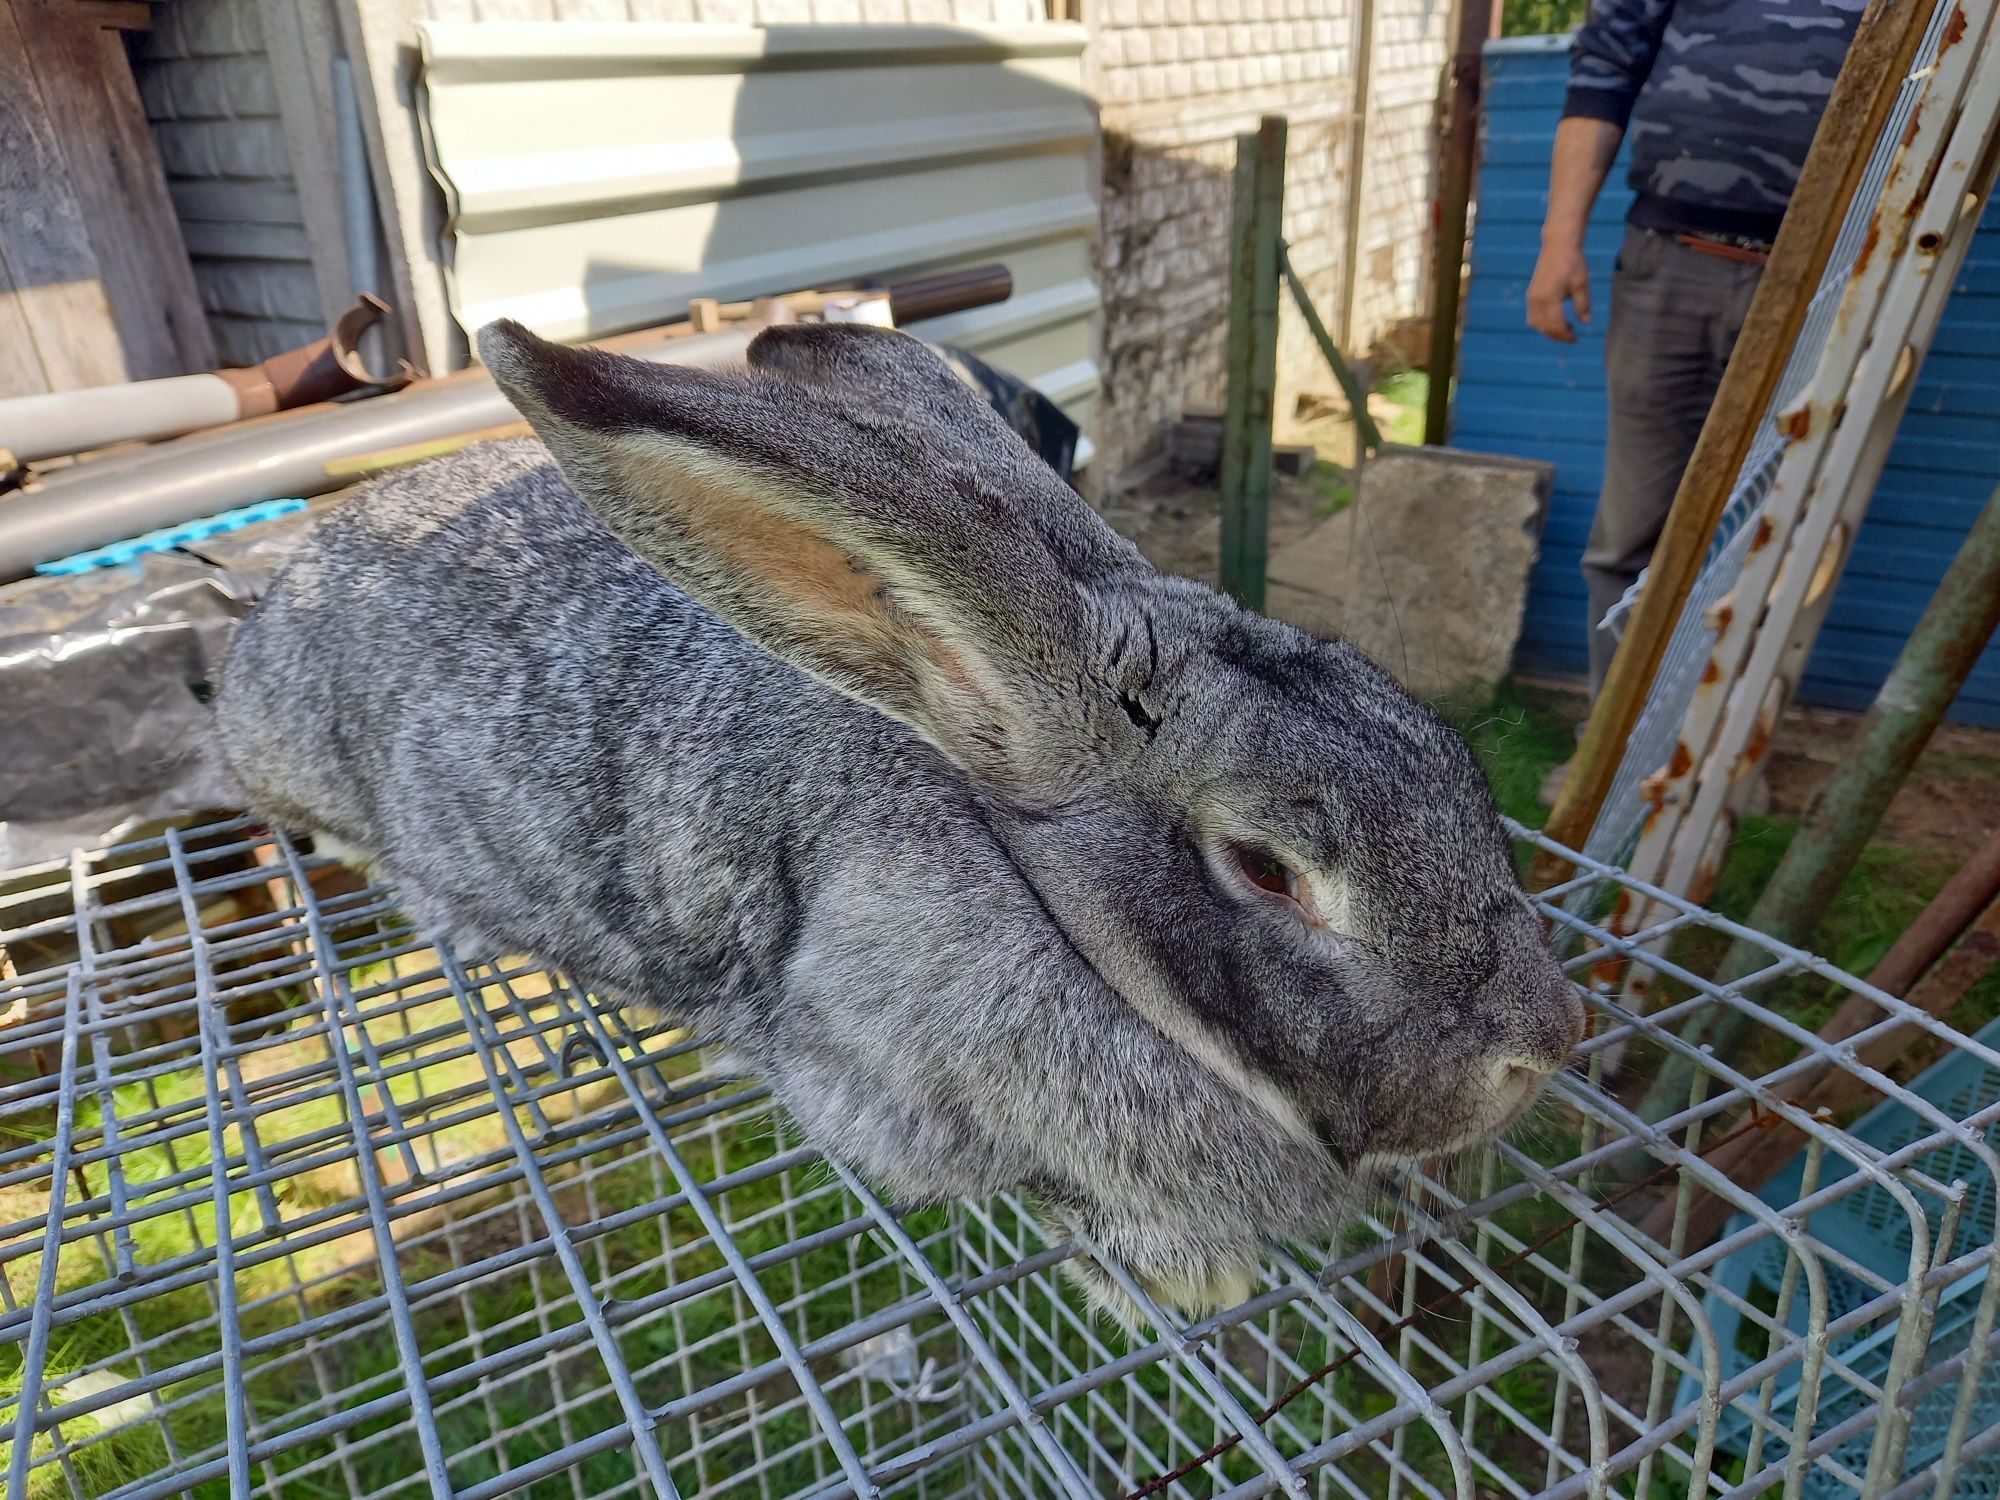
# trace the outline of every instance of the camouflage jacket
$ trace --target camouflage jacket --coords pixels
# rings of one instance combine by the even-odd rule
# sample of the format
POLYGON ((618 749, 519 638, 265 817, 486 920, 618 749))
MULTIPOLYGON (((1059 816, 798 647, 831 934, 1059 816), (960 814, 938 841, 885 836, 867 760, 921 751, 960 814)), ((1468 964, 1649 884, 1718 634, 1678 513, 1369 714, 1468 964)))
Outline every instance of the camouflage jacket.
POLYGON ((1774 237, 1865 0, 1592 0, 1589 18, 1574 35, 1564 114, 1601 118, 1628 129, 1631 182, 1637 196, 1629 220, 1638 226, 1671 232, 1737 236, 1766 241, 1774 237))

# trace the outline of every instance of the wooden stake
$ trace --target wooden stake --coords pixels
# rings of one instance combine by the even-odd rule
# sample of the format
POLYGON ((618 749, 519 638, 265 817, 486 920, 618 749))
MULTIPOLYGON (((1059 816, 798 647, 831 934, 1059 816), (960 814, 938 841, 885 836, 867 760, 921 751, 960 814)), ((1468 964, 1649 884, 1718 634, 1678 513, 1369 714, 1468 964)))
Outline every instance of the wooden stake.
POLYGON ((1339 303, 1335 310, 1337 341, 1342 348, 1353 348, 1356 331, 1356 308, 1366 204, 1368 120, 1372 102, 1374 48, 1373 35, 1374 4, 1368 0, 1353 5, 1349 40, 1353 71, 1346 149, 1346 195, 1339 303))
POLYGON ((1221 471, 1221 539, 1219 581, 1246 608, 1262 610, 1265 598, 1272 431, 1275 403, 1280 244, 1287 123, 1283 116, 1264 116, 1257 132, 1238 135, 1234 190, 1224 432, 1221 471))
POLYGON ((1482 83, 1482 51, 1494 19, 1494 0, 1461 0, 1451 75, 1448 124, 1443 148, 1438 229, 1435 247, 1425 434, 1426 445, 1441 445, 1448 440, 1451 387, 1456 358, 1468 211, 1478 145, 1478 120, 1482 83))

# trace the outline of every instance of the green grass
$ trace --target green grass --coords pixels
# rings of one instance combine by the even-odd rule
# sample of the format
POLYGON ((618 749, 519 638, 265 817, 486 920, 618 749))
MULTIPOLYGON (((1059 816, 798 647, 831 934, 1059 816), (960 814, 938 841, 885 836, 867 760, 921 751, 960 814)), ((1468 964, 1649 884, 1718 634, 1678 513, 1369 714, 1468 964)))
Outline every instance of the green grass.
POLYGON ((1582 22, 1587 10, 1587 0, 1510 0, 1502 12, 1503 35, 1510 37, 1569 32, 1582 22))
POLYGON ((1397 405, 1398 410, 1382 426, 1383 437, 1388 443, 1410 446, 1421 444, 1424 440, 1430 377, 1422 370, 1405 370, 1377 382, 1375 391, 1397 405))
MULTIPOLYGON (((1867 846, 1806 945, 1852 974, 1866 976, 1953 873, 1957 861, 1946 851, 1904 849, 1879 839, 1867 846)), ((1538 797, 1549 771, 1573 754, 1576 739, 1568 717, 1508 682, 1486 706, 1446 711, 1485 766, 1501 810, 1526 826, 1542 827, 1549 813, 1538 797)), ((1795 821, 1751 816, 1743 821, 1707 905, 1724 916, 1747 921, 1759 895, 1798 829, 1795 821)), ((1817 1027, 1842 998, 1821 981, 1802 978, 1772 992, 1795 1021, 1817 1027)), ((1976 985, 1951 1019, 1962 1029, 1975 1029, 2000 1013, 2000 970, 1976 985)), ((1726 944, 1711 931, 1690 934, 1674 956, 1698 972, 1712 972, 1726 944)), ((1959 757, 1961 770, 1990 773, 1990 764, 1959 757)), ((1939 757, 1932 765, 1944 769, 1949 758, 1939 757)))
MULTIPOLYGON (((387 1318, 323 1340, 310 1360, 287 1332, 301 1321, 377 1296, 384 1282, 363 1210, 341 1207, 339 1243, 251 1265, 269 1241, 255 1193, 240 1189, 231 1196, 241 1333, 273 1345, 248 1365, 253 1427, 283 1431, 324 1416, 327 1391, 350 1410, 402 1388, 407 1377, 387 1318)), ((716 1383, 776 1354, 739 1295, 728 1283, 619 1328, 621 1351, 652 1406, 716 1383)), ((213 1356, 218 1345, 211 1285, 157 1290, 120 1310, 89 1313, 61 1326, 49 1350, 41 1385, 51 1391, 86 1373, 110 1385, 138 1374, 133 1348, 148 1343, 147 1369, 213 1356)), ((545 1259, 534 1270, 484 1278, 415 1308, 415 1325, 430 1377, 582 1321, 560 1267, 545 1259)), ((455 1486, 473 1485, 559 1446, 555 1381, 546 1354, 439 1399, 438 1424, 455 1486)), ((771 1411, 787 1395, 782 1381, 761 1390, 752 1424, 741 1396, 660 1431, 683 1494, 696 1489, 695 1437, 705 1445, 709 1483, 776 1454, 770 1480, 782 1492, 815 1488, 834 1476, 804 1410, 771 1411)), ((781 1263, 765 1280, 801 1340, 830 1332, 911 1293, 911 1283, 882 1244, 845 1239, 781 1263)), ((516 1246, 540 1221, 519 1185, 488 1190, 399 1226, 398 1278, 415 1299, 456 1268, 516 1246)), ((587 1271, 624 1303, 643 1299, 726 1266, 689 1208, 649 1213, 583 1250, 587 1271)), ((748 1181, 715 1198, 746 1254, 755 1255, 844 1222, 856 1210, 822 1170, 748 1181)), ((673 1188, 664 1168, 643 1140, 548 1173, 570 1223, 652 1205, 673 1188)), ((90 1494, 166 1469, 170 1460, 154 1411, 144 1403, 124 1426, 85 1416, 64 1424, 68 1461, 90 1494)), ((357 1483, 365 1490, 420 1484, 424 1461, 406 1409, 361 1418, 342 1434, 357 1483)), ((134 1205, 157 1200, 167 1177, 205 1174, 211 1157, 205 1128, 161 1144, 128 1138, 121 1160, 134 1205)), ((212 1247, 214 1224, 205 1198, 193 1208, 137 1219, 132 1228, 134 1258, 143 1276, 212 1247)), ((227 1436, 221 1374, 210 1369, 163 1391, 180 1454, 206 1454, 227 1436)), ((624 1418, 588 1339, 563 1359, 571 1436, 617 1429, 624 1418)), ((274 1188, 287 1226, 328 1205, 352 1205, 359 1186, 353 1163, 280 1177, 274 1188)), ((684 1150, 702 1180, 767 1162, 778 1148, 772 1127, 760 1120, 684 1150)), ((326 1130, 337 1143, 348 1134, 337 1094, 257 1116, 266 1153, 326 1130)), ((188 1069, 115 1092, 119 1118, 162 1108, 199 1123, 204 1082, 188 1069)), ((412 1122, 428 1119, 425 1101, 484 1080, 474 1059, 458 1058, 397 1077, 393 1092, 412 1122)), ((483 1111, 416 1148, 425 1167, 442 1146, 445 1163, 506 1147, 498 1116, 483 1111)), ((60 1290, 106 1289, 109 1272, 94 1238, 64 1248, 57 1280, 60 1290)), ((635 1459, 622 1445, 583 1462, 580 1482, 593 1495, 630 1484, 635 1459)), ((287 1500, 347 1494, 347 1477, 338 1466, 280 1480, 287 1500)), ((289 1068, 325 1058, 324 1041, 259 1049, 257 1063, 289 1068)), ((33 1298, 41 1257, 31 1253, 5 1267, 17 1304, 33 1298)), ((332 1438, 301 1445, 271 1460, 282 1476, 334 1451, 332 1438)), ((61 1465, 44 1464, 32 1471, 32 1500, 70 1493, 61 1465)), ((109 1169, 99 1160, 76 1171, 71 1196, 107 1194, 109 1169)), ((23 1377, 21 1344, 0 1345, 0 1390, 18 1391, 23 1377)), ((904 1220, 919 1239, 944 1228, 946 1209, 926 1209, 904 1220)), ((457 1015, 457 1003, 442 999, 411 1014, 418 1030, 457 1015)), ((100 1103, 90 1092, 79 1099, 79 1136, 94 1137, 100 1103)), ((526 1494, 570 1495, 568 1474, 528 1488, 526 1494)), ((14 1121, 14 1133, 47 1138, 53 1121, 14 1121)), ((18 1192, 5 1218, 31 1217, 37 1209, 18 1192)), ((395 1186, 391 1195, 422 1203, 429 1193, 395 1186)), ((543 1103, 559 1125, 566 1094, 543 1103)), ((901 1419, 893 1412, 875 1426, 886 1437, 901 1419)), ((383 977, 354 970, 355 988, 383 977)), ((221 1480, 192 1493, 224 1494, 221 1480)), ((233 1126, 225 1147, 242 1150, 233 1126)))
POLYGON ((1576 741, 1570 721, 1524 694, 1510 682, 1504 682, 1488 703, 1474 707, 1444 707, 1445 715, 1466 739, 1486 770, 1501 811, 1518 822, 1540 829, 1549 813, 1539 800, 1540 790, 1549 772, 1573 753, 1576 741))
POLYGON ((1353 504, 1356 493, 1351 472, 1328 464, 1315 464, 1308 474, 1306 482, 1320 498, 1313 510, 1315 519, 1326 519, 1346 509, 1353 504))

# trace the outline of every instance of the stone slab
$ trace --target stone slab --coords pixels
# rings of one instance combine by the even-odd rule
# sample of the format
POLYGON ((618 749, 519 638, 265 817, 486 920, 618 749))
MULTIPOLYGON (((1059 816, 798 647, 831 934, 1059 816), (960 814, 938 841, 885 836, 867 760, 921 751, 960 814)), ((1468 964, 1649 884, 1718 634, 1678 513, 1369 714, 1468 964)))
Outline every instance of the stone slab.
POLYGON ((1483 702, 1506 674, 1521 626, 1530 574, 1536 559, 1553 471, 1549 464, 1440 448, 1386 447, 1365 464, 1354 503, 1269 559, 1267 613, 1319 634, 1344 636, 1391 672, 1417 697, 1430 701, 1483 702))

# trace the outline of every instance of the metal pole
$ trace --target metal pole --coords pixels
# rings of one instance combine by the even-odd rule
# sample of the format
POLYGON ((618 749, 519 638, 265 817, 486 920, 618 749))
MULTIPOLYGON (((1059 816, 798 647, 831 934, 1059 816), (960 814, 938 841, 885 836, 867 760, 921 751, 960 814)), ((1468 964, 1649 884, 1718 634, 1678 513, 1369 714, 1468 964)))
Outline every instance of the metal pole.
POLYGON ((1330 336, 1302 281, 1291 264, 1287 246, 1281 238, 1279 245, 1280 268, 1298 311, 1347 399, 1363 457, 1382 447, 1383 437, 1367 408, 1366 394, 1357 377, 1330 336))
MULTIPOLYGON (((1897 96, 1934 9, 1933 0, 1870 0, 1835 85, 1722 382, 1687 468, 1567 779, 1545 830, 1550 841, 1582 849, 1594 825, 1741 468, 1761 425, 1831 253, 1864 165, 1897 96)), ((1566 878, 1570 863, 1545 851, 1537 858, 1532 882, 1542 890, 1566 878)))
POLYGON ((1265 597, 1272 431, 1275 403, 1280 244, 1287 123, 1283 116, 1264 116, 1257 132, 1238 135, 1234 189, 1225 412, 1221 469, 1221 535, 1219 581, 1245 608, 1262 609, 1265 597))
MULTIPOLYGON (((223 430, 217 443, 189 445, 163 444, 140 466, 77 465, 9 502, 0 518, 0 583, 27 575, 41 564, 158 529, 274 497, 319 495, 353 481, 327 467, 345 457, 489 428, 515 419, 514 409, 483 369, 473 369, 359 403, 302 408, 289 418, 223 430)), ((756 326, 735 325, 719 333, 674 337, 654 331, 629 343, 605 342, 635 357, 677 364, 720 366, 740 361, 756 326)))
MULTIPOLYGON (((277 497, 309 497, 343 487, 355 479, 347 460, 481 432, 512 423, 518 415, 483 369, 475 367, 359 403, 321 405, 193 434, 132 454, 117 454, 56 473, 0 509, 0 584, 24 576, 43 563, 208 515, 277 497)), ((738 362, 761 323, 754 318, 707 333, 693 334, 686 323, 642 330, 597 341, 598 347, 660 363, 715 366, 738 362)), ((980 267, 891 285, 885 289, 894 315, 938 315, 1002 301, 1011 293, 1011 278, 999 267, 980 267)), ((820 307, 819 293, 798 299, 820 307)))
MULTIPOLYGON (((1745 924, 1785 945, 1804 947, 1882 819, 1889 804, 1959 692, 2000 621, 2000 488, 1996 488, 1971 528, 1867 714, 1855 742, 1818 794, 1745 924)), ((1646 1098, 1641 1114, 1654 1121, 1671 1112, 1684 1094, 1693 1065, 1677 1053, 1669 1058, 1646 1098)), ((1692 1024, 1687 1039, 1725 1054, 1745 1025, 1741 1012, 1716 1006, 1692 1024)), ((1768 950, 1741 938, 1730 949, 1715 976, 1727 985, 1766 965, 1768 950)))
POLYGON ((1426 445, 1441 445, 1448 439, 1451 385, 1455 367, 1468 213, 1478 141, 1478 121, 1482 83, 1482 49, 1494 19, 1493 0, 1461 0, 1454 53, 1450 66, 1449 112, 1441 166, 1440 215, 1435 246, 1425 436, 1426 445))

